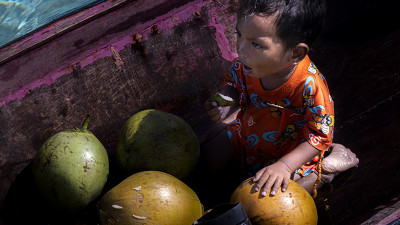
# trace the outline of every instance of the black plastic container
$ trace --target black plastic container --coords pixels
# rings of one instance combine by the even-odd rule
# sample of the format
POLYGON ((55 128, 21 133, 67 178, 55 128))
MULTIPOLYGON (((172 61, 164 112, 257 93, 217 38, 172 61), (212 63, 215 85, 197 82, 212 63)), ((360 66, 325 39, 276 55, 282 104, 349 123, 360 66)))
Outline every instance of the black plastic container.
POLYGON ((195 225, 252 225, 244 210, 240 202, 238 203, 226 203, 218 205, 215 207, 208 213, 204 215, 199 219, 192 224, 195 225))

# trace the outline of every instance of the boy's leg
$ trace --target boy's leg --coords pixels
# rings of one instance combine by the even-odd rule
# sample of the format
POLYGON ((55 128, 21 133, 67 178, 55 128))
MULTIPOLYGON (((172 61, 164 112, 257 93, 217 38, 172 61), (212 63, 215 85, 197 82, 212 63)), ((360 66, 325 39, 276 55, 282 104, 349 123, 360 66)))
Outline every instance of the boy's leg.
POLYGON ((355 154, 351 150, 340 144, 337 144, 333 143, 330 148, 330 154, 326 157, 325 158, 322 163, 322 174, 337 174, 345 171, 358 165, 359 161, 359 160, 355 154))
MULTIPOLYGON (((336 175, 358 165, 359 161, 355 154, 351 150, 340 144, 333 143, 330 148, 330 154, 324 158, 322 162, 321 169, 322 173, 321 176, 321 180, 316 188, 318 189, 326 184, 330 183, 336 175)), ((317 173, 312 173, 307 176, 301 177, 296 173, 293 180, 302 186, 310 193, 312 193, 313 187, 317 179, 317 173)))
MULTIPOLYGON (((311 194, 313 193, 313 191, 314 185, 317 180, 318 176, 317 173, 310 173, 310 174, 304 177, 301 177, 297 174, 294 175, 294 179, 293 180, 295 181, 300 185, 307 191, 311 194)), ((334 176, 330 174, 328 175, 321 174, 321 179, 318 184, 317 186, 317 190, 318 189, 322 187, 326 184, 330 183, 334 177, 334 176)))

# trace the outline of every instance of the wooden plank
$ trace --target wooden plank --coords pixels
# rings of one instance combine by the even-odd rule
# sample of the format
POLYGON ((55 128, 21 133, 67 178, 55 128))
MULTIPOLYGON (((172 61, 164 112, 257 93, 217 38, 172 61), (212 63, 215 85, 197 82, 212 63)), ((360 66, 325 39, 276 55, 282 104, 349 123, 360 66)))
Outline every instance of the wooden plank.
POLYGON ((61 69, 71 70, 68 66, 77 63, 78 59, 86 58, 86 62, 80 62, 82 67, 96 59, 92 57, 102 57, 110 55, 109 45, 113 43, 118 43, 117 50, 119 51, 127 44, 132 44, 132 39, 131 37, 134 33, 147 28, 153 24, 164 20, 171 16, 168 12, 173 13, 173 10, 177 11, 188 0, 178 0, 172 1, 159 0, 144 4, 140 1, 132 2, 119 10, 110 12, 103 16, 83 26, 77 27, 73 30, 69 31, 65 36, 57 38, 50 42, 41 46, 40 48, 32 49, 14 60, 7 62, 0 67, 0 80, 2 83, 0 91, 0 106, 13 99, 12 95, 22 98, 28 91, 44 83, 50 83, 65 73, 61 69))
POLYGON ((2 203, 11 184, 16 177, 30 162, 44 141, 57 132, 80 125, 86 114, 91 114, 90 129, 106 147, 111 155, 114 151, 116 136, 122 124, 128 117, 141 110, 149 108, 156 108, 173 113, 185 119, 195 130, 202 141, 211 125, 202 105, 214 91, 221 86, 222 78, 230 63, 225 51, 230 48, 228 40, 222 35, 227 24, 232 22, 231 12, 227 12, 222 6, 200 0, 183 4, 182 1, 160 1, 143 4, 144 1, 136 1, 93 21, 7 63, 0 67, 0 78, 1 82, 0 131, 0 173, 2 182, 0 188, 0 204, 2 203), (138 49, 131 37, 138 32, 143 36, 143 47, 138 49), (157 25, 160 33, 150 33, 152 25, 157 25), (214 17, 217 13, 226 21, 221 23, 214 17), (195 11, 199 11, 202 16, 197 17, 195 11))

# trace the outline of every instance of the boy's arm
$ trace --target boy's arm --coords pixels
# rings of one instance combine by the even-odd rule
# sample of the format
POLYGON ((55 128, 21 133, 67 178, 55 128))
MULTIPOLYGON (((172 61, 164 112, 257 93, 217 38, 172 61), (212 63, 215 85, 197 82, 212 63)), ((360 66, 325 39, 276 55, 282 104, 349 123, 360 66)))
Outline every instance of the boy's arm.
POLYGON ((285 192, 289 184, 290 175, 297 169, 303 165, 311 160, 321 152, 315 148, 307 142, 303 142, 292 151, 280 159, 275 163, 262 169, 256 173, 253 181, 256 182, 255 187, 255 191, 261 190, 262 195, 266 196, 269 190, 271 189, 271 195, 275 195, 281 185, 282 187, 282 191, 285 192))

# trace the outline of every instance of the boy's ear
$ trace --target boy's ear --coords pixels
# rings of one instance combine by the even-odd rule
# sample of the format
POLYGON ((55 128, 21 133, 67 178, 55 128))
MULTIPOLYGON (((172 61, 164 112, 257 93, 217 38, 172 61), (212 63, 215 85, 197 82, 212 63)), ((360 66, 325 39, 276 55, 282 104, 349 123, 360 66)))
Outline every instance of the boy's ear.
POLYGON ((309 51, 309 48, 307 44, 303 43, 298 43, 292 50, 292 54, 290 58, 290 62, 294 65, 296 65, 302 61, 309 51))

